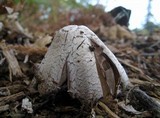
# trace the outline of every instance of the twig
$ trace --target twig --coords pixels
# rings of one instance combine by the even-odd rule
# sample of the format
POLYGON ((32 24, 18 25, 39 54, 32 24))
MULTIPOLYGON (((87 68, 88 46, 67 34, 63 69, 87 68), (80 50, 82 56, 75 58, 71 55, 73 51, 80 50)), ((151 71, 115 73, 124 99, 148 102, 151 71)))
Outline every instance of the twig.
POLYGON ((3 87, 0 87, 0 90, 7 90, 11 93, 9 94, 14 94, 24 90, 25 89, 24 85, 20 84, 16 84, 12 85, 3 87))
POLYGON ((8 105, 0 106, 0 112, 2 112, 8 110, 9 110, 9 105, 7 104, 8 105))
POLYGON ((117 59, 123 64, 139 72, 142 74, 143 74, 143 71, 140 69, 134 66, 123 60, 119 58, 117 59))
POLYGON ((158 40, 158 41, 151 45, 149 48, 151 48, 160 44, 160 40, 158 40))
POLYGON ((15 101, 19 99, 20 99, 25 96, 25 93, 23 92, 19 92, 19 93, 8 96, 4 97, 0 97, 0 105, 3 105, 11 101, 15 101))
POLYGON ((134 79, 130 79, 131 83, 141 85, 148 84, 146 85, 151 84, 151 82, 145 81, 143 81, 139 79, 133 78, 134 79))
POLYGON ((152 111, 153 113, 156 117, 160 117, 160 104, 159 104, 144 92, 141 90, 137 88, 136 88, 131 91, 133 92, 130 92, 131 98, 133 97, 131 96, 136 96, 134 97, 140 101, 139 103, 143 106, 143 107, 149 111, 152 111))
POLYGON ((141 78, 150 82, 154 81, 153 80, 152 78, 147 75, 143 74, 140 75, 141 78))
POLYGON ((156 56, 160 55, 158 52, 154 52, 156 53, 142 53, 143 56, 156 56))
POLYGON ((109 116, 111 116, 113 118, 121 118, 118 116, 107 107, 104 103, 100 102, 98 103, 105 111, 105 112, 109 114, 109 116))
POLYGON ((75 112, 76 113, 77 112, 78 114, 79 110, 71 106, 67 106, 65 107, 58 107, 53 110, 56 112, 60 112, 64 113, 71 112, 75 112))
POLYGON ((13 22, 15 23, 15 25, 20 32, 23 33, 23 34, 31 39, 33 39, 33 36, 30 34, 26 32, 25 31, 21 24, 17 21, 13 22))

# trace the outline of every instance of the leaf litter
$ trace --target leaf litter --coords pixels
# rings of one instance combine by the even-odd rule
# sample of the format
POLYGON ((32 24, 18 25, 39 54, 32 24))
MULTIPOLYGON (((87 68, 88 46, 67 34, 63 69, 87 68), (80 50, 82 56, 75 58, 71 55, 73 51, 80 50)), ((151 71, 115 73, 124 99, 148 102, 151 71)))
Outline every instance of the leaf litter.
MULTIPOLYGON (((136 34, 123 27, 120 26, 115 23, 112 17, 104 13, 99 16, 94 18, 95 20, 91 22, 90 15, 93 13, 86 14, 81 12, 81 17, 73 21, 77 25, 81 24, 85 25, 95 32, 116 56, 121 64, 123 65, 128 75, 130 80, 133 85, 138 87, 145 92, 142 97, 137 100, 136 95, 139 95, 140 91, 134 88, 134 87, 124 93, 121 91, 119 91, 117 96, 113 99, 111 96, 102 102, 98 102, 97 109, 95 106, 91 106, 88 108, 84 108, 85 105, 83 104, 77 99, 72 98, 67 92, 67 90, 65 86, 56 93, 56 97, 52 94, 41 96, 37 90, 36 86, 37 85, 33 84, 36 76, 35 74, 35 70, 37 63, 40 63, 48 49, 48 44, 49 46, 54 36, 53 34, 64 25, 68 25, 68 22, 61 22, 53 29, 52 34, 47 34, 39 30, 34 32, 30 32, 23 28, 21 24, 17 19, 19 18, 17 12, 13 12, 11 8, 8 7, 7 9, 10 13, 4 16, 7 20, 0 22, 1 26, 0 35, 0 80, 0 116, 5 117, 30 117, 34 118, 39 117, 91 117, 91 111, 96 113, 92 116, 103 117, 107 116, 112 117, 149 117, 156 116, 156 111, 153 110, 144 105, 146 101, 142 104, 139 103, 138 100, 143 100, 144 96, 148 95, 153 98, 156 102, 160 102, 160 76, 159 72, 160 64, 160 46, 159 39, 160 35, 158 30, 153 32, 153 34, 146 37, 140 34, 136 34), (23 100, 27 98, 31 102, 27 105, 32 104, 32 108, 28 109, 33 109, 33 113, 23 110, 23 100), (135 89, 136 94, 130 95, 131 91, 135 89), (103 21, 99 18, 105 18, 110 20, 106 21, 103 21), (132 95, 134 99, 130 98, 132 95)), ((119 81, 112 82, 113 77, 109 75, 108 81, 109 87, 112 94, 114 94, 115 88, 115 84, 119 81)), ((107 63, 102 59, 105 58, 101 55, 97 56, 101 61, 97 67, 101 68, 106 69, 103 65, 103 63, 107 63)), ((109 69, 107 71, 100 74, 103 78, 107 73, 112 73, 113 70, 109 69)), ((73 23, 69 21, 69 25, 73 23)), ((73 16, 77 14, 71 14, 73 16)), ((152 101, 153 100, 149 98, 152 101)))

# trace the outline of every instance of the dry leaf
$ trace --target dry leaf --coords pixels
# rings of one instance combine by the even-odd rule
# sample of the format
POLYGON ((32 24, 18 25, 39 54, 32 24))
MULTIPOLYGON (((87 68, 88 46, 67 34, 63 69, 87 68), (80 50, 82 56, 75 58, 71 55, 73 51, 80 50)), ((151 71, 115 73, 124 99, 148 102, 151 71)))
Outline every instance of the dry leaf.
POLYGON ((114 39, 112 40, 119 39, 135 39, 136 37, 137 36, 133 33, 127 30, 126 28, 119 25, 115 25, 108 27, 103 26, 105 25, 101 25, 100 28, 100 33, 104 35, 107 39, 114 39))
POLYGON ((51 41, 52 37, 48 35, 44 35, 46 36, 38 37, 40 38, 36 40, 34 44, 35 45, 39 47, 43 47, 41 48, 46 47, 46 45, 51 43, 52 39, 51 41))
POLYGON ((16 20, 18 18, 19 14, 19 12, 15 12, 13 13, 8 15, 7 17, 13 20, 16 20))
POLYGON ((8 13, 8 14, 12 14, 14 10, 13 9, 9 7, 5 7, 8 13))
POLYGON ((124 100, 123 102, 119 102, 118 104, 121 108, 130 113, 138 115, 138 114, 142 114, 142 112, 140 112, 134 109, 133 106, 129 105, 125 105, 125 104, 124 100))
POLYGON ((117 87, 116 89, 117 82, 118 83, 120 78, 116 78, 116 80, 114 76, 115 76, 111 65, 105 54, 101 48, 95 44, 94 43, 95 52, 94 50, 95 54, 97 67, 97 69, 101 83, 103 91, 103 96, 106 96, 110 94, 115 95, 117 87))
POLYGON ((10 49, 13 49, 17 52, 15 53, 26 55, 32 56, 33 55, 44 55, 46 53, 47 49, 47 47, 39 47, 33 44, 29 44, 31 45, 8 45, 9 50, 10 49))

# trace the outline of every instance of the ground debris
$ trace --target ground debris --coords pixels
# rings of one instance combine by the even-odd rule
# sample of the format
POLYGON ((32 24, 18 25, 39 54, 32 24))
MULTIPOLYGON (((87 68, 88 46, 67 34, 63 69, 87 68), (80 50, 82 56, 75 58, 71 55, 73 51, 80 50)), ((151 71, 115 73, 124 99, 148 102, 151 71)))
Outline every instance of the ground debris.
POLYGON ((22 101, 22 109, 27 111, 27 113, 33 113, 32 104, 29 100, 28 98, 24 98, 22 101))
MULTIPOLYGON (((79 10, 75 13, 70 12, 61 16, 60 23, 54 24, 56 26, 49 26, 45 24, 41 26, 37 27, 37 24, 28 24, 27 27, 34 30, 30 30, 23 28, 19 21, 13 19, 18 19, 18 14, 11 13, 12 17, 5 17, 6 21, 2 22, 0 20, 0 117, 21 117, 19 118, 27 117, 31 118, 46 117, 61 118, 65 117, 68 118, 75 117, 79 118, 88 117, 97 117, 101 118, 108 117, 129 117, 133 118, 142 117, 151 117, 159 115, 159 108, 158 104, 160 100, 160 75, 159 71, 160 65, 160 36, 159 31, 154 31, 152 35, 146 36, 135 34, 125 27, 117 26, 110 14, 95 10, 91 12, 83 14, 83 11, 79 10), (99 36, 99 37, 116 56, 121 64, 123 65, 131 82, 135 88, 130 88, 123 94, 120 90, 117 95, 112 101, 109 97, 105 102, 99 104, 102 106, 98 109, 91 106, 84 108, 85 105, 78 100, 70 97, 66 89, 61 89, 58 93, 54 94, 53 93, 42 96, 38 93, 36 84, 33 84, 35 74, 35 67, 37 63, 41 62, 51 42, 56 30, 67 24, 82 24, 87 26, 99 36), (22 101, 27 97, 32 104, 33 105, 28 108, 32 111, 28 112, 22 110, 22 101), (113 36, 109 37, 107 36, 110 31, 108 33, 108 27, 118 27, 121 31, 112 32, 113 36), (52 31, 52 36, 43 32, 47 29, 43 28, 45 27, 49 28, 50 32, 52 31), (71 16, 75 18, 72 22, 71 20, 71 16), (97 17, 94 13, 100 14, 97 17), (154 104, 147 104, 148 101, 154 104), (125 103, 118 106, 118 103, 123 103, 125 103), (33 83, 32 89, 30 87, 33 83), (142 102, 135 102, 137 101, 144 101, 142 102), (132 99, 129 99, 130 95, 132 99), (31 109, 29 108, 33 108, 33 112, 31 109), (76 16, 80 13, 78 17, 76 16), (107 29, 105 32, 104 29, 107 29), (67 17, 67 19, 63 19, 67 17)), ((90 51, 94 51, 94 48, 90 47, 90 51)), ((4 8, 3 14, 7 12, 4 8)), ((113 92, 115 90, 111 88, 113 92)), ((29 109, 25 107, 24 107, 24 109, 29 109)))
POLYGON ((12 51, 13 50, 9 50, 5 43, 6 42, 1 41, 3 42, 0 42, 0 47, 2 50, 3 55, 4 55, 7 60, 9 64, 10 76, 10 81, 12 81, 12 75, 18 77, 23 77, 24 75, 21 70, 19 65, 17 59, 12 51))

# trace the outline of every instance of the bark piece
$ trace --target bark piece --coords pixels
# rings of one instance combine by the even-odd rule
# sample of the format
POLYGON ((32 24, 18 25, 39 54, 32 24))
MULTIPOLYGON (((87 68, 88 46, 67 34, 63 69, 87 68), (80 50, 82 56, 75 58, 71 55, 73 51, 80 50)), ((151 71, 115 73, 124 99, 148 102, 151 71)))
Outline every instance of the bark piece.
POLYGON ((40 65, 37 78, 40 82, 39 87, 39 92, 43 94, 53 91, 58 88, 66 81, 68 86, 68 92, 70 92, 72 96, 90 102, 94 101, 108 94, 107 91, 114 93, 120 81, 121 81, 124 87, 128 86, 130 83, 127 75, 124 69, 118 61, 114 55, 106 46, 91 30, 84 26, 69 25, 63 28, 58 31, 55 36, 53 41, 40 65), (109 77, 110 79, 114 79, 114 84, 110 86, 106 79, 107 76, 110 76, 107 71, 110 66, 112 70, 115 77, 109 77))
POLYGON ((24 92, 20 92, 9 96, 4 97, 0 97, 0 105, 3 105, 9 102, 18 100, 19 99, 20 99, 25 96, 24 92))
POLYGON ((3 53, 9 64, 9 68, 11 76, 10 74, 10 79, 12 82, 12 75, 18 77, 23 77, 24 75, 22 72, 17 60, 14 54, 12 54, 14 53, 10 51, 12 50, 9 50, 5 43, 6 42, 0 42, 0 48, 1 48, 3 53))
POLYGON ((9 50, 10 49, 14 49, 18 54, 28 55, 31 56, 35 55, 33 56, 38 55, 43 55, 47 52, 47 48, 45 47, 40 47, 39 45, 39 47, 35 45, 8 45, 9 50))
POLYGON ((9 105, 7 104, 3 106, 0 106, 0 113, 4 111, 10 110, 9 109, 9 105))
POLYGON ((133 98, 133 96, 141 102, 139 102, 143 107, 144 108, 149 111, 152 111, 155 117, 156 115, 157 118, 160 117, 160 104, 149 96, 144 92, 141 90, 137 88, 136 88, 132 90, 130 94, 131 98, 133 98))
POLYGON ((23 85, 19 84, 15 84, 13 85, 2 87, 0 87, 0 91, 3 90, 7 91, 8 95, 17 93, 24 90, 25 88, 23 85))

